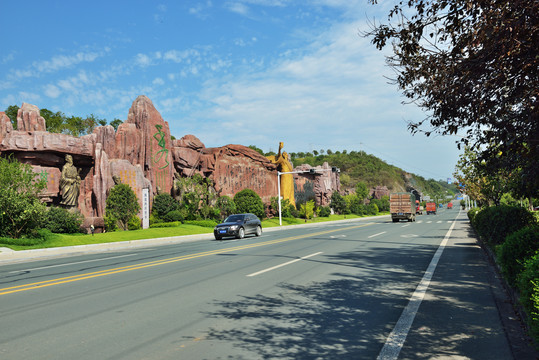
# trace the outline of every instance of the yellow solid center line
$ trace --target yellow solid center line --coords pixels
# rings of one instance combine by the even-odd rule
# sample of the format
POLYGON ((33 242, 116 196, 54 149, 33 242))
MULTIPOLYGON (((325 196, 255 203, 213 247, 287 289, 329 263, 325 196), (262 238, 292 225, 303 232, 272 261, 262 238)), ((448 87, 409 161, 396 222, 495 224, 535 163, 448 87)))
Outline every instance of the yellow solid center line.
POLYGON ((333 230, 329 230, 286 238, 238 246, 226 249, 221 249, 175 257, 138 264, 93 272, 54 279, 39 282, 4 288, 0 288, 0 295, 4 295, 19 292, 31 290, 93 278, 115 274, 135 270, 158 266, 186 260, 214 255, 263 246, 266 246, 304 238, 323 235, 334 232, 348 230, 372 225, 375 223, 366 223, 368 224, 359 225, 333 230))

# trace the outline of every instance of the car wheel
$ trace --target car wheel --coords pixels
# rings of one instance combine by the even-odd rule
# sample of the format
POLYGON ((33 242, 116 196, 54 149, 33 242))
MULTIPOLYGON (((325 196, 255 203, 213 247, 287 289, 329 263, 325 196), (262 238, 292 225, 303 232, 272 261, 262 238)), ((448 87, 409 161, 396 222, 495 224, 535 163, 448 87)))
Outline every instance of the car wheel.
POLYGON ((240 228, 238 232, 237 238, 239 239, 243 239, 245 235, 245 233, 244 228, 240 228))
POLYGON ((257 226, 256 231, 256 236, 260 236, 262 234, 262 230, 261 226, 257 226))
POLYGON ((215 238, 216 240, 220 240, 223 238, 221 236, 217 236, 216 234, 215 238))

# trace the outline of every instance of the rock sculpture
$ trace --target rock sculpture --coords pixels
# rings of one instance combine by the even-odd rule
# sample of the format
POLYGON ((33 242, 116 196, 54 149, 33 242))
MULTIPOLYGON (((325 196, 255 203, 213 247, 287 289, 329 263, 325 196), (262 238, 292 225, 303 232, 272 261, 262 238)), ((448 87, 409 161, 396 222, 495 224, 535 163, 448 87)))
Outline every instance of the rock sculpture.
MULTIPOLYGON (((294 185, 294 179, 292 174, 281 174, 280 179, 281 195, 284 199, 288 199, 290 204, 295 206, 294 185)), ((277 165, 278 171, 283 172, 293 172, 293 167, 286 152, 280 153, 284 145, 283 142, 280 142, 277 156, 268 156, 267 158, 273 163, 277 165)))
MULTIPOLYGON (((116 182, 127 184, 133 189, 142 207, 143 189, 149 189, 149 204, 153 203, 153 197, 159 192, 174 194, 173 185, 175 177, 189 177, 197 173, 211 181, 213 188, 208 190, 214 195, 233 197, 238 191, 249 188, 259 194, 265 203, 269 203, 271 198, 277 196, 277 169, 282 172, 293 171, 286 152, 280 152, 284 144, 280 143, 279 155, 271 160, 246 146, 232 144, 208 149, 195 135, 186 135, 178 140, 171 140, 169 126, 146 96, 138 96, 129 110, 127 120, 119 126, 117 131, 110 125, 96 127, 92 134, 76 137, 65 134, 50 133, 46 131, 46 124, 37 106, 23 103, 17 115, 17 129, 13 129, 11 121, 4 113, 0 111, 0 155, 12 154, 20 161, 31 165, 36 175, 47 181, 47 187, 41 195, 42 200, 50 205, 60 205, 79 210, 85 218, 84 227, 94 226, 97 233, 103 229, 107 194, 116 182)), ((292 176, 282 175, 281 180, 287 182, 288 186, 283 184, 282 195, 294 202, 294 185, 292 176)))
POLYGON ((66 155, 65 160, 66 162, 62 169, 60 181, 60 187, 62 195, 62 200, 60 204, 68 208, 72 208, 77 206, 81 183, 80 170, 75 167, 73 163, 72 155, 66 155))

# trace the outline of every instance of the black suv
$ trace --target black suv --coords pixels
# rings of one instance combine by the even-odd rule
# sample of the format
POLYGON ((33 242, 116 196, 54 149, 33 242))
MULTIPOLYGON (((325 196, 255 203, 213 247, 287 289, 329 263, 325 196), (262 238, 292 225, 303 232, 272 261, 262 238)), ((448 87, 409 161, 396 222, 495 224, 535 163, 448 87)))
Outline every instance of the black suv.
POLYGON ((256 215, 249 213, 245 214, 237 214, 231 215, 225 219, 223 223, 217 225, 214 229, 214 235, 216 240, 220 240, 224 237, 235 237, 239 239, 243 238, 247 234, 254 234, 259 237, 262 233, 261 221, 256 215))

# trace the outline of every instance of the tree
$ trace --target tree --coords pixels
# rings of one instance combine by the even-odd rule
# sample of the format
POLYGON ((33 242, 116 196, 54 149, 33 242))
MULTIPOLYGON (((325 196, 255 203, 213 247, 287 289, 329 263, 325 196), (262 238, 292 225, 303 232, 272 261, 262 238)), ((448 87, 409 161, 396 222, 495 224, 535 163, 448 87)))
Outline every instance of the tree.
POLYGON ((17 105, 10 105, 5 111, 5 113, 10 119, 13 126, 13 129, 17 129, 17 116, 19 108, 17 105))
POLYGON ((126 184, 120 183, 111 188, 109 195, 106 200, 106 216, 119 224, 121 229, 128 230, 128 221, 139 212, 140 208, 137 198, 130 186, 126 184))
POLYGON ((232 214, 236 212, 236 206, 234 202, 230 197, 226 196, 222 196, 217 199, 216 207, 219 209, 222 220, 223 219, 232 214))
POLYGON ((367 186, 364 182, 358 182, 356 185, 355 190, 356 188, 356 195, 364 205, 365 201, 365 200, 369 194, 369 190, 367 186))
MULTIPOLYGON (((432 134, 455 135, 459 131, 465 131, 458 145, 469 145, 470 149, 479 153, 479 157, 493 175, 502 168, 514 174, 512 186, 520 195, 537 196, 539 189, 539 109, 537 87, 539 80, 539 58, 537 52, 539 33, 539 3, 535 0, 435 1, 411 0, 406 2, 402 1, 389 12, 388 23, 377 25, 363 35, 372 38, 373 44, 380 50, 390 43, 393 47, 393 55, 386 58, 396 74, 395 83, 407 98, 421 107, 429 115, 421 121, 408 123, 411 133, 423 132, 428 136, 432 134)), ((375 5, 378 0, 370 0, 375 5)))
POLYGON ((121 120, 116 118, 110 122, 110 125, 113 126, 116 131, 118 130, 119 125, 120 125, 124 122, 121 120))
POLYGON ((234 199, 234 204, 235 202, 237 212, 242 213, 252 213, 256 215, 260 218, 264 218, 265 216, 264 205, 261 198, 257 193, 250 189, 247 188, 242 190, 235 194, 234 199))
POLYGON ((315 201, 311 200, 305 203, 300 205, 300 211, 299 209, 300 216, 304 218, 306 223, 307 221, 307 220, 312 218, 314 213, 315 201))
POLYGON ((164 194, 159 194, 155 196, 153 200, 152 211, 156 214, 159 219, 164 219, 166 215, 170 212, 179 210, 180 206, 179 202, 173 198, 170 194, 162 193, 164 194))
POLYGON ((254 145, 249 145, 249 148, 256 151, 260 154, 264 156, 264 154, 263 150, 259 148, 254 145))
POLYGON ((22 164, 11 156, 7 158, 0 157, 0 236, 5 236, 13 238, 19 238, 24 235, 30 235, 41 226, 43 215, 46 212, 45 205, 41 203, 38 196, 46 186, 46 181, 37 174, 32 171, 32 167, 28 164, 22 164))
POLYGON ((334 212, 338 214, 342 214, 346 212, 347 204, 344 198, 336 191, 332 193, 330 206, 334 211, 334 212))
POLYGON ((59 111, 55 113, 45 108, 40 110, 40 114, 45 120, 46 124, 46 128, 48 132, 57 133, 62 133, 65 129, 65 115, 59 111))

